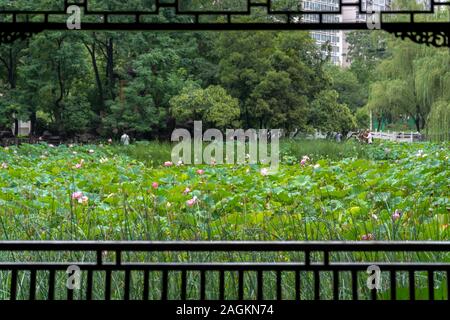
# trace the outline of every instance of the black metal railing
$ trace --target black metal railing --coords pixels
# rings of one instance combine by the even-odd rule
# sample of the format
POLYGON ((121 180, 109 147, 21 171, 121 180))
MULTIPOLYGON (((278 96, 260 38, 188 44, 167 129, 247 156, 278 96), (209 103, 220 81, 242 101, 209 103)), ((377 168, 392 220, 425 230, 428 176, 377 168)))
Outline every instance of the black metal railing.
POLYGON ((0 300, 92 300, 129 299, 146 300, 150 299, 171 300, 175 299, 214 300, 270 299, 283 300, 352 300, 369 299, 392 300, 400 299, 450 300, 450 242, 238 242, 94 242, 88 241, 52 242, 0 241, 0 300), (366 284, 370 275, 366 272, 371 265, 380 270, 381 287, 377 289, 366 284), (75 287, 67 287, 68 279, 74 280, 75 273, 67 273, 69 267, 79 268, 75 287))

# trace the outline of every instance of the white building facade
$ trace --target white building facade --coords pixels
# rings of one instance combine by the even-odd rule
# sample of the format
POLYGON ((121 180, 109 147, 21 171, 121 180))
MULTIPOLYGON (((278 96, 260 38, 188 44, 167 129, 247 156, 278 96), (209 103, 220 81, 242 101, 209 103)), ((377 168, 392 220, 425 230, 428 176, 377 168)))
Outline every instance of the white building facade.
MULTIPOLYGON (((345 67, 349 65, 348 54, 348 44, 346 41, 346 35, 347 31, 337 30, 329 31, 311 31, 311 36, 319 47, 323 47, 325 44, 329 44, 330 53, 326 50, 323 51, 324 54, 330 54, 331 61, 336 65, 345 67)), ((366 18, 364 14, 359 14, 359 8, 357 4, 354 6, 343 6, 341 15, 335 14, 323 15, 323 22, 365 22, 366 18)), ((302 8, 306 11, 335 12, 339 10, 339 0, 302 0, 302 8)), ((392 0, 362 0, 362 7, 363 11, 370 10, 374 12, 390 10, 391 6, 392 0)), ((303 22, 318 22, 318 15, 311 14, 304 17, 303 22)), ((345 0, 342 2, 355 3, 355 0, 345 0)))
MULTIPOLYGON (((337 65, 342 65, 342 33, 338 30, 318 30, 316 31, 311 31, 311 36, 315 41, 318 46, 322 48, 325 44, 329 46, 329 51, 324 49, 323 54, 330 54, 330 58, 333 63, 337 65)), ((303 10, 308 11, 333 12, 339 11, 339 0, 302 0, 302 6, 303 10)), ((341 22, 341 16, 331 14, 324 16, 324 22, 341 22)), ((312 15, 305 15, 303 19, 304 23, 318 22, 320 18, 316 15, 310 14, 312 15)))

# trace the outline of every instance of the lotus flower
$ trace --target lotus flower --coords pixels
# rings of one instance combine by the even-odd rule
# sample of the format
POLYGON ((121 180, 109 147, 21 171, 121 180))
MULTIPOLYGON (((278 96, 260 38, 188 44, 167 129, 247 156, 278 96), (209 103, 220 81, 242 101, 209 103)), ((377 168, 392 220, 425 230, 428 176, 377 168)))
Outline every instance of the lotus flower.
POLYGON ((201 169, 199 169, 198 171, 197 169, 197 174, 202 175, 206 172, 205 171, 201 169))
POLYGON ((87 204, 89 200, 90 199, 86 196, 82 196, 82 197, 78 199, 78 203, 83 204, 87 204))
POLYGON ((197 197, 195 196, 191 199, 187 200, 188 201, 186 203, 188 207, 193 207, 197 202, 197 197))
POLYGON ((396 209, 394 213, 392 215, 392 219, 394 222, 399 219, 401 218, 401 211, 397 209, 396 209))
POLYGON ((369 233, 364 235, 360 238, 365 241, 374 240, 374 235, 371 233, 369 233))
POLYGON ((183 192, 184 196, 185 195, 189 194, 191 190, 189 189, 191 188, 186 187, 184 191, 183 192))
POLYGON ((166 161, 165 163, 164 161, 164 166, 166 167, 170 167, 174 164, 170 161, 166 161))
POLYGON ((4 162, 1 164, 1 168, 3 169, 7 169, 8 168, 8 164, 4 162))
POLYGON ((268 169, 266 168, 262 168, 260 172, 262 176, 267 176, 269 173, 268 169))
POLYGON ((305 154, 300 162, 301 165, 304 166, 306 165, 309 160, 310 162, 310 158, 306 155, 305 154))
POLYGON ((158 189, 159 185, 157 182, 153 182, 152 184, 152 188, 154 189, 158 189))
POLYGON ((83 193, 79 191, 75 192, 72 195, 72 199, 77 200, 81 199, 83 197, 83 193))

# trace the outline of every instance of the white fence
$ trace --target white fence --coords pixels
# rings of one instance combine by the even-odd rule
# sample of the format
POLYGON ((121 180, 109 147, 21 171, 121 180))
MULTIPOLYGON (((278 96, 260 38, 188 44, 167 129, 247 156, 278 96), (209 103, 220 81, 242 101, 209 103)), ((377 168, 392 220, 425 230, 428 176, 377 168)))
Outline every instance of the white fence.
POLYGON ((411 132, 412 133, 385 132, 372 132, 372 137, 375 139, 389 140, 393 141, 404 142, 408 142, 421 141, 423 136, 419 133, 415 133, 411 132))

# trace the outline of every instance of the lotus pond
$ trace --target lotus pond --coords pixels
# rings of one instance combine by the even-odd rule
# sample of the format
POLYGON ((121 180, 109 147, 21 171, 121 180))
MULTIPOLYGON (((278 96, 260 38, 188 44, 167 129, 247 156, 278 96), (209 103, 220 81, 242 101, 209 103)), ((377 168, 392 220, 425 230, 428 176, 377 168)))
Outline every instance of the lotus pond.
POLYGON ((0 240, 64 240, 68 239, 113 240, 379 240, 448 240, 450 233, 449 223, 450 203, 450 145, 426 143, 403 144, 393 143, 379 143, 359 148, 357 152, 340 155, 338 160, 308 152, 301 156, 291 150, 301 150, 301 146, 284 148, 281 164, 276 174, 268 175, 262 165, 208 165, 198 166, 178 165, 155 160, 152 165, 135 157, 121 146, 110 145, 62 146, 54 147, 47 144, 0 148, 0 240))

